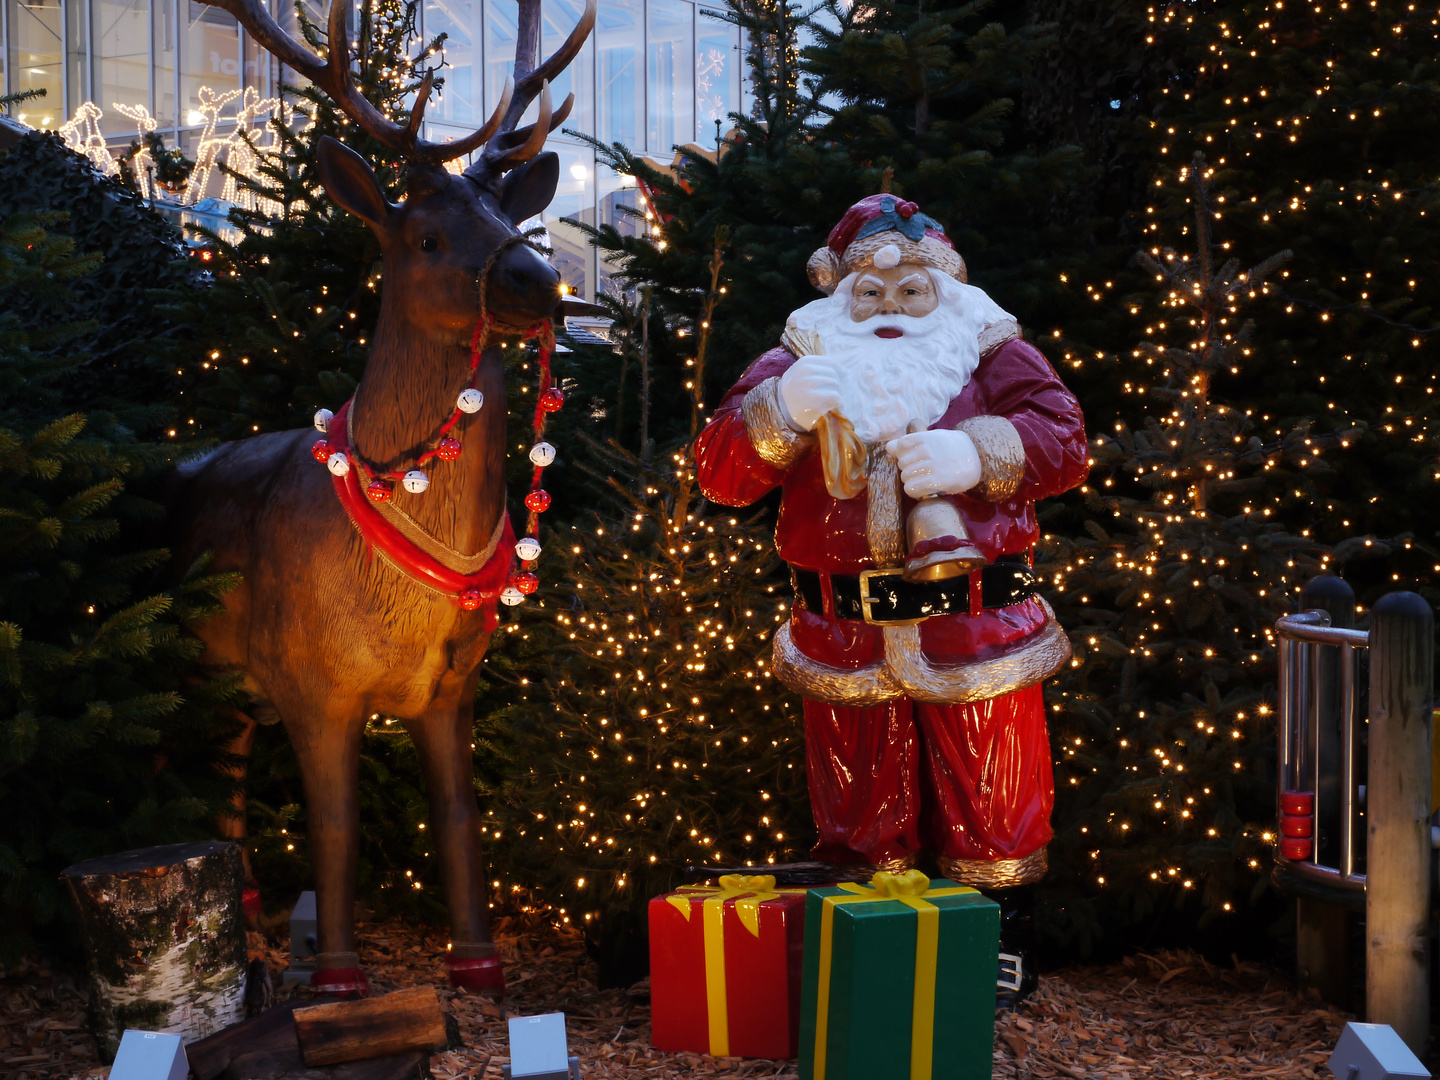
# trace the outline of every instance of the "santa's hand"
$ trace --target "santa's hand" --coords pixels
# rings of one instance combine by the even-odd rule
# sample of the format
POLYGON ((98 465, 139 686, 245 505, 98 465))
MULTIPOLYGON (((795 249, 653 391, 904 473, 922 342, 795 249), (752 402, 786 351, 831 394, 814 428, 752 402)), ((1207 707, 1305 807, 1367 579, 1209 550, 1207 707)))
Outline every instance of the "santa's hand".
POLYGON ((777 392, 781 410, 790 426, 798 431, 807 432, 812 430, 821 416, 841 406, 840 386, 831 361, 822 355, 802 356, 780 376, 777 392))
POLYGON ((896 460, 906 495, 916 499, 939 494, 958 494, 969 490, 980 482, 982 471, 980 458, 969 435, 960 431, 942 429, 920 432, 899 437, 885 444, 887 452, 896 460))

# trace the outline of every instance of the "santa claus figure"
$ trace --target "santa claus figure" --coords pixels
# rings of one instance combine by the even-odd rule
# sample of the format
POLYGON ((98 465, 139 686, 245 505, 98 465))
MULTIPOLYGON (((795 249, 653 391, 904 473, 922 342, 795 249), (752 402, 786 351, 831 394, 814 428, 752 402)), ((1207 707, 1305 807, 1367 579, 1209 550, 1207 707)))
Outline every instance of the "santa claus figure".
POLYGON ((810 797, 819 836, 815 859, 898 872, 930 853, 944 877, 984 890, 1003 904, 1002 952, 1010 953, 1014 991, 1027 991, 1030 890, 1045 872, 1053 782, 1041 682, 1065 665, 1070 650, 1029 566, 1039 532, 1033 504, 1078 485, 1086 475, 1086 443, 1080 406, 1041 354, 1023 340, 1015 321, 980 289, 966 283, 965 265, 937 223, 894 195, 881 194, 853 205, 809 263, 811 281, 827 295, 792 313, 780 346, 758 358, 726 396, 695 446, 702 489, 712 501, 740 507, 782 487, 776 549, 791 568, 795 595, 791 620, 774 635, 774 673, 803 698, 810 797))

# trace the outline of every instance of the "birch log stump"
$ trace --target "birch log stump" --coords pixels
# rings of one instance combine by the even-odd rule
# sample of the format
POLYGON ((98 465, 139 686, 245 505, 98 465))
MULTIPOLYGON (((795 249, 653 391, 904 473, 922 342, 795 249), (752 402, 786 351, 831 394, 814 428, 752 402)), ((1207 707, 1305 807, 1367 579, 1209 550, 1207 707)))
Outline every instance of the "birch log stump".
POLYGON ((243 1020, 247 952, 242 901, 243 869, 240 847, 233 843, 205 841, 136 850, 78 863, 61 872, 79 910, 82 938, 92 966, 91 1020, 104 1061, 112 1061, 125 1028, 180 1033, 188 1043, 243 1020))

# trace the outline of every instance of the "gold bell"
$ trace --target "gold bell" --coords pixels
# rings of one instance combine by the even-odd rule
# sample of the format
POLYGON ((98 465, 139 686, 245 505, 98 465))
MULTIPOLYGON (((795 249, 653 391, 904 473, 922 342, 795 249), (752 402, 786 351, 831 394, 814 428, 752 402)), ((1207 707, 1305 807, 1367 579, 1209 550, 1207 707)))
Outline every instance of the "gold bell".
POLYGON ((972 543, 958 509, 945 498, 937 495, 919 499, 907 517, 907 546, 912 553, 923 541, 951 537, 960 540, 959 546, 946 550, 937 550, 908 557, 902 577, 909 582, 939 581, 969 574, 978 570, 986 564, 985 556, 972 543))
MULTIPOLYGON (((986 565, 986 558, 972 542, 958 509, 945 497, 934 495, 919 499, 909 513, 907 520, 907 549, 913 553, 924 541, 954 538, 961 542, 956 546, 909 556, 902 575, 907 582, 940 581, 972 573, 986 565)), ((925 430, 918 422, 911 422, 910 431, 925 430)))

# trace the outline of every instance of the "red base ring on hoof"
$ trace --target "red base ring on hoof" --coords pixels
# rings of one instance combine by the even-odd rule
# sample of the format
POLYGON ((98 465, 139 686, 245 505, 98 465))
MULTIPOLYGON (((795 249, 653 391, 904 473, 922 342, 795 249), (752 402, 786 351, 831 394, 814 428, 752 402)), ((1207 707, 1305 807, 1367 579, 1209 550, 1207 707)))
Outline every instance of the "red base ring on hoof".
POLYGON ((446 968, 451 986, 468 990, 489 993, 503 998, 505 991, 505 980, 502 962, 499 955, 481 958, 459 958, 446 960, 446 968))
POLYGON ((333 968, 318 970, 311 975, 309 986, 312 992, 345 998, 356 998, 368 996, 369 988, 368 978, 362 968, 333 968))

